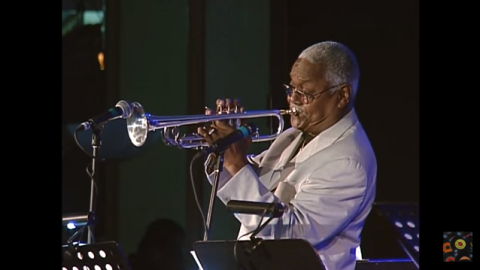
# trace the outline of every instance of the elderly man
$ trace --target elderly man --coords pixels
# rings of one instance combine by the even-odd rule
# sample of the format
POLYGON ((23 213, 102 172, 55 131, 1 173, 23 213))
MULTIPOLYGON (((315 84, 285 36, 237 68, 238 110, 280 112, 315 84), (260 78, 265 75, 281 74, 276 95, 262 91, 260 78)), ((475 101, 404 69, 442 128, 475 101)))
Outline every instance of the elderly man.
MULTIPOLYGON (((272 221, 259 235, 265 239, 304 238, 313 245, 328 270, 354 270, 356 260, 355 251, 360 243, 360 235, 366 218, 370 211, 375 197, 377 165, 375 155, 368 138, 357 117, 354 106, 359 80, 359 67, 355 56, 347 47, 340 43, 328 41, 313 45, 302 52, 292 67, 290 85, 285 86, 290 108, 295 110, 297 114, 291 116, 292 128, 283 132, 266 151, 253 157, 247 156, 247 150, 251 140, 245 140, 232 145, 224 154, 224 170, 220 176, 218 196, 225 204, 230 200, 241 200, 263 202, 271 202, 282 201, 287 206, 283 216, 272 221)), ((236 129, 224 122, 215 122, 211 128, 201 128, 197 131, 210 143, 232 132, 236 129)), ((236 218, 241 222, 240 236, 246 236, 257 227, 261 217, 253 215, 237 214, 236 218)), ((216 105, 221 105, 228 101, 218 100, 216 105)), ((207 173, 212 183, 214 174, 207 173)), ((208 115, 216 112, 207 110, 208 115)))

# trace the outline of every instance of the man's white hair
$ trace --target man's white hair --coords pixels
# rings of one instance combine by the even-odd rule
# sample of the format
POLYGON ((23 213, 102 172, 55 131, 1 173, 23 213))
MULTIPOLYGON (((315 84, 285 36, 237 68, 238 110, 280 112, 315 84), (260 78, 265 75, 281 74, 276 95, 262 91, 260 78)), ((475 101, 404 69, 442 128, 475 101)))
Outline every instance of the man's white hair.
MULTIPOLYGON (((347 47, 340 43, 332 41, 325 41, 313 45, 304 50, 299 56, 299 58, 303 58, 308 60, 313 63, 321 65, 325 68, 326 79, 332 86, 347 83, 352 86, 353 94, 355 96, 358 86, 360 74, 358 63, 355 54, 347 47)), ((333 88, 332 92, 340 89, 338 88, 333 88)))

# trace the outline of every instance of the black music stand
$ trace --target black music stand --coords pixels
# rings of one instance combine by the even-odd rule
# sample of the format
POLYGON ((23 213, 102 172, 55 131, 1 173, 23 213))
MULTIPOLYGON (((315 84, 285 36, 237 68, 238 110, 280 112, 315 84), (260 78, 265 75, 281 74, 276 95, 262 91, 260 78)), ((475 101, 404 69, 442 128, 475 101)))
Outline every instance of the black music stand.
POLYGON ((375 203, 373 207, 378 213, 389 221, 396 229, 398 242, 405 252, 412 260, 418 269, 419 267, 419 207, 417 203, 375 203))
POLYGON ((119 244, 113 242, 105 242, 90 244, 72 246, 74 245, 68 245, 62 246, 62 269, 70 270, 81 269, 88 269, 95 270, 93 269, 122 270, 131 270, 128 260, 119 244))
POLYGON ((261 240, 259 242, 247 240, 243 241, 199 241, 194 244, 194 250, 203 270, 269 270, 273 269, 278 270, 326 270, 319 256, 310 243, 302 239, 282 239, 280 240, 261 240))

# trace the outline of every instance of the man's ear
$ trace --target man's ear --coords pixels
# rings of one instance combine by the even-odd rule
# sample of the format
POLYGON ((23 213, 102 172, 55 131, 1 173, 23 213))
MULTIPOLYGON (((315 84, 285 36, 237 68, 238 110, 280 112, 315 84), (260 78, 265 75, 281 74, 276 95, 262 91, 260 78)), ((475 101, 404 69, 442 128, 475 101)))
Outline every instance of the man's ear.
POLYGON ((339 100, 338 104, 338 108, 342 109, 346 107, 350 102, 350 101, 353 91, 352 87, 349 85, 343 85, 342 88, 337 91, 339 100))

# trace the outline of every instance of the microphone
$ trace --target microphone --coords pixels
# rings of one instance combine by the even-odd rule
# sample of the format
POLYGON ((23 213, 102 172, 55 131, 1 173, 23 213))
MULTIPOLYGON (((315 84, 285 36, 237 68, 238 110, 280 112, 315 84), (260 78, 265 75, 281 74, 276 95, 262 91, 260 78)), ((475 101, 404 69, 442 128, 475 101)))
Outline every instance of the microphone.
POLYGON ((245 126, 241 126, 235 131, 231 133, 225 137, 217 140, 218 141, 213 142, 213 145, 204 149, 199 152, 198 156, 208 155, 212 153, 221 154, 227 150, 231 145, 241 140, 249 137, 256 131, 256 127, 252 125, 245 126))
POLYGON ((226 206, 229 211, 233 213, 258 215, 266 217, 273 217, 277 218, 283 216, 285 206, 281 203, 270 203, 256 202, 248 201, 230 200, 226 206))
POLYGON ((128 117, 132 114, 132 109, 129 102, 124 100, 120 100, 115 107, 110 109, 106 112, 91 118, 87 121, 82 123, 78 126, 77 131, 82 131, 91 129, 92 127, 104 125, 110 121, 120 118, 124 119, 128 117))

